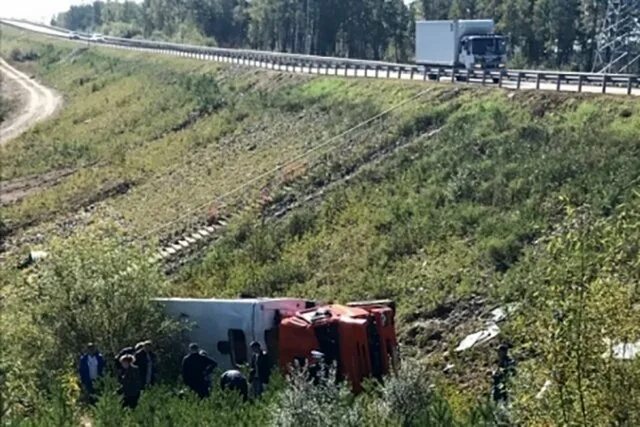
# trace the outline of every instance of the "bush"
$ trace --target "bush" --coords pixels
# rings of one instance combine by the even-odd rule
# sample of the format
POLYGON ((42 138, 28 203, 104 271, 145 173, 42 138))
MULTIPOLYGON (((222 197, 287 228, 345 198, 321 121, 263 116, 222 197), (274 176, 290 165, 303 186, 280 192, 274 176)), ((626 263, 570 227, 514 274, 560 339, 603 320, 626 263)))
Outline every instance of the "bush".
POLYGON ((304 427, 357 426, 363 425, 360 408, 354 404, 354 398, 345 383, 338 384, 335 380, 335 369, 330 369, 328 378, 322 378, 317 386, 307 380, 308 375, 306 370, 297 370, 291 374, 289 387, 282 392, 280 401, 275 413, 274 424, 278 426, 289 427, 306 426, 304 427))
POLYGON ((32 61, 36 60, 41 56, 37 52, 31 49, 23 52, 20 48, 13 48, 10 53, 11 60, 18 62, 32 61))
POLYGON ((162 360, 173 365, 163 370, 163 377, 169 377, 178 365, 173 354, 182 351, 178 342, 180 329, 176 323, 166 318, 160 306, 151 300, 165 293, 166 283, 160 272, 147 262, 144 254, 125 245, 112 227, 106 227, 86 236, 74 237, 65 241, 56 239, 48 249, 50 255, 29 271, 13 276, 13 283, 8 284, 2 325, 3 345, 0 366, 3 375, 2 398, 11 411, 28 410, 34 406, 36 398, 62 375, 75 376, 77 357, 83 352, 87 342, 96 342, 108 361, 121 348, 148 338, 154 341, 162 360))

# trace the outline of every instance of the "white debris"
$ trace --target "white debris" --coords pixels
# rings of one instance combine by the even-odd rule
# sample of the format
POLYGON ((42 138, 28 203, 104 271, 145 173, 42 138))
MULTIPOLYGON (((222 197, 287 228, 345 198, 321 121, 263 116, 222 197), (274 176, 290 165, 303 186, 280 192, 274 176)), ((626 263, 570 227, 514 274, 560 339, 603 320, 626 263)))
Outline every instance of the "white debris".
POLYGON ((602 356, 604 358, 608 358, 610 357, 617 360, 632 360, 636 358, 640 353, 640 341, 633 343, 625 343, 623 342, 615 344, 612 344, 610 339, 604 339, 605 342, 609 350, 605 352, 602 356))
POLYGON ((551 380, 546 380, 544 384, 541 388, 540 391, 536 394, 535 398, 539 400, 542 399, 550 387, 552 383, 551 380))
POLYGON ((31 251, 30 254, 30 259, 34 262, 36 262, 47 257, 48 255, 48 253, 44 251, 31 251))
POLYGON ((501 322, 501 321, 505 320, 507 316, 505 311, 502 307, 498 307, 490 312, 492 322, 495 323, 501 322))
POLYGON ((457 352, 463 351, 468 349, 474 346, 482 344, 489 341, 497 336, 500 332, 500 328, 494 323, 488 325, 486 329, 477 332, 469 335, 463 339, 459 345, 455 350, 457 352))

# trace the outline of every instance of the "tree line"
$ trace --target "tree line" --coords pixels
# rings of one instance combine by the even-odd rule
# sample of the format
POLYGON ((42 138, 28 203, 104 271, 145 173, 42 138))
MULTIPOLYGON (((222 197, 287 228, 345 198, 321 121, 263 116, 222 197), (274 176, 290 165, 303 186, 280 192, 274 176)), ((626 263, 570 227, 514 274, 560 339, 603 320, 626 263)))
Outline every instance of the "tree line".
POLYGON ((91 4, 74 6, 54 18, 54 24, 74 30, 99 30, 109 34, 127 37, 142 37, 197 42, 226 47, 238 47, 311 54, 396 61, 411 61, 413 56, 414 20, 419 19, 494 18, 498 31, 509 36, 511 67, 535 66, 590 71, 593 65, 598 33, 603 24, 608 0, 416 0, 410 3, 398 0, 145 0, 141 3, 132 2, 96 1, 91 4))

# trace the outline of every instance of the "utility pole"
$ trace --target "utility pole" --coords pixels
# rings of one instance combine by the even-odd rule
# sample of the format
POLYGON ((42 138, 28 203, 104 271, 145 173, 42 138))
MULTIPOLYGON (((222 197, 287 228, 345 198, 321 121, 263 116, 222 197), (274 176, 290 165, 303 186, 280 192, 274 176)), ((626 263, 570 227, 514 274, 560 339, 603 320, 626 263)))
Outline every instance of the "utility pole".
POLYGON ((592 71, 600 73, 632 73, 633 67, 640 64, 640 0, 608 0, 607 7, 600 32, 596 35, 597 47, 592 71))

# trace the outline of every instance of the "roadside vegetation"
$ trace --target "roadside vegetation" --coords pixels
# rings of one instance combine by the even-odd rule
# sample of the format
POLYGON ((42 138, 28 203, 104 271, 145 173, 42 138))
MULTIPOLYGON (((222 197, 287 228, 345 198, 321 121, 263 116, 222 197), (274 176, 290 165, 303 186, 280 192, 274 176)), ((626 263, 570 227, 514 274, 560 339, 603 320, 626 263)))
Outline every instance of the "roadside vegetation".
POLYGON ((336 425, 443 425, 495 425, 502 422, 525 425, 639 424, 640 360, 616 360, 608 343, 635 342, 640 338, 637 283, 640 279, 640 144, 640 105, 631 98, 500 91, 469 87, 288 75, 193 61, 82 47, 5 30, 1 53, 34 52, 20 64, 66 95, 65 108, 56 119, 39 125, 6 146, 3 153, 1 185, 22 191, 1 207, 8 249, 2 269, 2 345, 0 365, 4 417, 19 425, 71 425, 89 417, 95 425, 336 425), (245 406, 218 394, 203 402, 175 397, 177 359, 182 352, 180 326, 166 319, 149 299, 162 295, 236 297, 240 295, 313 297, 329 302, 392 297, 398 304, 398 326, 405 362, 400 373, 355 398, 339 386, 327 383, 318 390, 295 378, 290 384, 280 378, 260 403, 245 406), (122 412, 109 384, 97 408, 79 406, 74 361, 87 340, 98 342, 108 358, 127 343, 153 338, 163 359, 164 385, 144 396, 138 410, 122 412), (224 235, 201 256, 168 278, 146 263, 153 242, 203 223, 215 198, 428 88, 420 97, 297 163, 224 200, 229 205, 259 198, 262 188, 270 189, 270 201, 261 212, 249 212, 232 221, 224 235), (500 409, 488 404, 495 343, 510 343, 518 373, 509 384, 509 407, 500 409), (481 329, 489 310, 514 304, 496 340, 460 353, 453 351, 465 334, 481 329), (34 247, 44 247, 51 256, 25 271, 12 268, 17 256, 34 247), (281 217, 276 213, 283 205, 323 190, 322 195, 281 217))
MULTIPOLYGON (((7 118, 15 108, 15 100, 10 99, 5 94, 0 94, 0 124, 4 123, 7 118)), ((0 82, 1 84, 1 79, 0 82)))
MULTIPOLYGON (((607 27, 608 2, 600 0, 364 0, 308 0, 302 1, 280 0, 158 0, 113 2, 97 0, 89 4, 72 6, 54 19, 53 24, 73 30, 98 31, 120 37, 142 37, 162 40, 167 39, 204 44, 217 44, 223 47, 260 49, 320 55, 407 62, 414 58, 415 20, 478 19, 494 19, 497 31, 509 37, 510 68, 538 69, 542 67, 580 71, 592 71, 598 39, 603 28, 607 27)), ((627 72, 636 74, 640 70, 638 62, 630 64, 627 72)), ((628 57, 633 58, 640 53, 640 48, 635 47, 628 57)), ((604 64, 596 64, 598 71, 604 64)))

